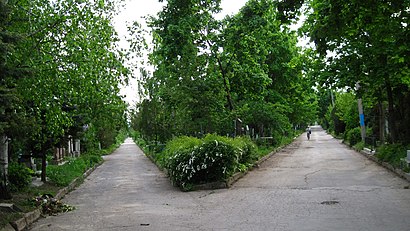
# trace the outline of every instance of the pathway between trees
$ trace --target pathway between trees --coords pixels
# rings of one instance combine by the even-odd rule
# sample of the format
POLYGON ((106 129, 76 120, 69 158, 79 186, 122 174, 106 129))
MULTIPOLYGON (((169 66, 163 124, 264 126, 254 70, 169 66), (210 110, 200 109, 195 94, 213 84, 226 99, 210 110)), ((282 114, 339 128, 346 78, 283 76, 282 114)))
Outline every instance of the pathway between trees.
POLYGON ((79 188, 66 196, 64 202, 76 207, 75 211, 39 220, 32 226, 32 230, 287 230, 291 231, 300 230, 393 230, 407 230, 410 226, 410 196, 409 183, 348 148, 327 134, 320 127, 315 127, 309 142, 304 134, 290 145, 262 164, 237 182, 229 189, 189 192, 182 192, 171 185, 166 175, 159 171, 132 141, 128 139, 116 152, 106 158, 105 163, 96 169, 79 188))

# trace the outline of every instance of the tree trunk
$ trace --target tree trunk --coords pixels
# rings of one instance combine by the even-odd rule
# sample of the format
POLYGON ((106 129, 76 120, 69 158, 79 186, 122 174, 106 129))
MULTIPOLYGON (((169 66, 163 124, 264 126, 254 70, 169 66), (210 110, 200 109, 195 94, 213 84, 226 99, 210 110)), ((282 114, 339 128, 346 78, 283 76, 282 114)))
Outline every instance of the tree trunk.
MULTIPOLYGON (((226 71, 222 64, 221 60, 216 53, 214 53, 214 57, 216 58, 218 65, 222 75, 224 87, 228 104, 230 111, 233 111, 234 109, 232 98, 230 93, 230 89, 228 85, 228 79, 227 81, 226 71)), ((211 49, 212 45, 208 39, 206 42, 211 49)), ((233 55, 228 62, 229 64, 230 62, 230 61, 233 57, 233 55)))
POLYGON ((226 94, 226 96, 228 104, 230 111, 232 111, 234 110, 233 103, 231 96, 230 91, 228 84, 228 81, 226 75, 226 71, 223 67, 222 63, 219 57, 216 56, 216 57, 218 64, 220 70, 222 75, 224 87, 226 94))
POLYGON ((395 115, 393 94, 391 86, 388 78, 385 79, 386 83, 386 87, 388 103, 388 123, 390 134, 391 142, 394 143, 396 142, 397 138, 397 129, 395 123, 395 115))
POLYGON ((46 164, 47 166, 46 157, 46 153, 42 153, 42 167, 41 176, 41 180, 42 182, 46 182, 46 164))
POLYGON ((383 104, 380 100, 378 103, 379 117, 379 139, 382 144, 384 144, 385 140, 385 116, 383 104))

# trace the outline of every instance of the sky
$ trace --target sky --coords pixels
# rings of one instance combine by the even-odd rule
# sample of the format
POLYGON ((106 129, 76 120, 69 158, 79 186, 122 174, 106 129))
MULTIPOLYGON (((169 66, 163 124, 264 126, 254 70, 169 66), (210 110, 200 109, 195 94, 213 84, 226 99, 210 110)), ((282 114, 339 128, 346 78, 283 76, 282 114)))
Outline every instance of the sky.
MULTIPOLYGON (((117 31, 120 38, 120 46, 126 49, 128 45, 125 38, 127 34, 127 25, 131 25, 132 22, 137 21, 144 26, 146 26, 144 20, 142 17, 150 15, 155 15, 161 10, 165 3, 161 3, 157 0, 126 0, 126 4, 119 14, 114 20, 114 26, 117 31)), ((222 0, 221 4, 222 12, 215 17, 218 19, 222 19, 226 15, 231 15, 239 12, 239 9, 244 6, 247 0, 222 0)), ((130 83, 129 86, 124 86, 121 90, 121 94, 125 96, 124 100, 132 106, 137 102, 138 98, 136 79, 130 79, 130 83)))

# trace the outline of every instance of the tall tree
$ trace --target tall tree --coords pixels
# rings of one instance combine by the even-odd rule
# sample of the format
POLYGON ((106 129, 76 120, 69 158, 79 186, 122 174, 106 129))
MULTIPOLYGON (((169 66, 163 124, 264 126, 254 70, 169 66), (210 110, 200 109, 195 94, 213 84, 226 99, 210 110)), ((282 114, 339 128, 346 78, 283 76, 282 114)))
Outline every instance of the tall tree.
MULTIPOLYGON (((154 48, 150 55, 150 60, 156 69, 152 76, 146 76, 143 83, 148 93, 147 98, 140 106, 138 121, 149 121, 144 119, 144 113, 152 114, 156 118, 155 129, 172 132, 159 132, 163 134, 196 134, 200 132, 217 132, 221 134, 233 133, 234 129, 233 122, 239 117, 246 118, 246 123, 268 133, 274 130, 284 133, 291 127, 291 123, 302 124, 305 110, 316 111, 310 102, 312 94, 305 94, 308 88, 301 69, 302 59, 296 46, 296 35, 288 30, 277 18, 277 3, 267 0, 249 1, 238 14, 220 21, 214 19, 212 15, 219 11, 219 1, 170 1, 157 16, 152 18, 149 24, 153 30, 154 48), (309 102, 305 108, 301 102, 309 102)), ((146 134, 150 134, 148 123, 142 123, 146 134)))
POLYGON ((336 87, 355 89, 355 84, 359 82, 361 86, 357 96, 367 95, 381 102, 388 100, 388 115, 390 135, 393 142, 409 140, 409 134, 404 131, 409 129, 397 129, 403 125, 409 126, 409 119, 406 115, 406 109, 399 104, 401 99, 407 100, 409 93, 409 42, 407 38, 409 34, 408 26, 410 1, 406 0, 390 1, 378 1, 374 0, 360 1, 322 0, 313 0, 309 1, 311 7, 305 26, 305 30, 317 47, 318 52, 324 57, 328 54, 336 54, 325 57, 326 72, 317 80, 321 83, 327 83, 336 87))
MULTIPOLYGON (((106 1, 91 0, 83 1, 11 0, 9 4, 13 6, 13 14, 11 14, 9 30, 22 35, 24 39, 16 45, 15 50, 10 57, 10 64, 17 67, 28 67, 33 70, 30 78, 21 78, 15 83, 16 89, 22 100, 20 108, 25 108, 26 114, 34 118, 36 126, 28 133, 25 151, 37 153, 42 156, 44 168, 46 155, 53 146, 59 144, 67 135, 77 136, 83 124, 88 124, 90 136, 102 138, 101 132, 116 132, 120 121, 125 124, 124 111, 126 107, 119 94, 119 85, 128 74, 122 63, 124 56, 115 45, 118 38, 111 23, 118 1, 114 0, 106 1)), ((21 141, 24 133, 14 135, 13 139, 21 141)), ((45 180, 45 169, 43 170, 43 180, 45 180)))

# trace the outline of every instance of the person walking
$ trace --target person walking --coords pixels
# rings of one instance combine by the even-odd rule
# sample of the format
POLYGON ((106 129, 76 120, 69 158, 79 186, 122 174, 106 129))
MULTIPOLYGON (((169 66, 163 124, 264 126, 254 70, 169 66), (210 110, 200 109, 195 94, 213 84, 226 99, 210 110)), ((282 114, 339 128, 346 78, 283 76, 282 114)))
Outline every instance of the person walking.
POLYGON ((308 125, 307 130, 307 136, 308 140, 310 140, 311 130, 311 129, 308 125))

